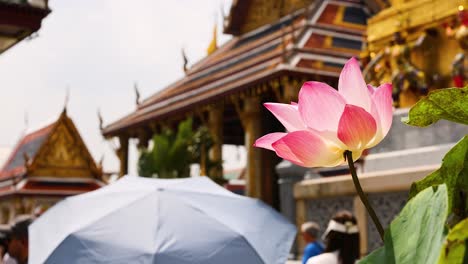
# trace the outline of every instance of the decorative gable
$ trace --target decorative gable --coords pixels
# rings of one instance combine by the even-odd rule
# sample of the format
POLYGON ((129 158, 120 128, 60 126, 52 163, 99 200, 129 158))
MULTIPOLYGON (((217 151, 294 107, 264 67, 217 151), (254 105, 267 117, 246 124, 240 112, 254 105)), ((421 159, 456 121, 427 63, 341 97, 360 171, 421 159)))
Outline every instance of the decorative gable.
POLYGON ((34 159, 28 167, 28 176, 54 177, 63 178, 100 178, 101 172, 97 167, 91 155, 73 123, 71 119, 67 117, 65 111, 56 123, 48 138, 41 147, 34 159))

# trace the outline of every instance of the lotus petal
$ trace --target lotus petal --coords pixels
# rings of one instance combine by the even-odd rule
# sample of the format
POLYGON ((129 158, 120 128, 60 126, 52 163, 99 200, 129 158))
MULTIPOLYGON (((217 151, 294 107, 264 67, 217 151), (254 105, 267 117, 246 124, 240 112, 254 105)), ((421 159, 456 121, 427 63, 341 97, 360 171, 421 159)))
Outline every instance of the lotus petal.
POLYGON ((297 106, 287 104, 275 103, 265 103, 264 105, 283 125, 289 132, 306 129, 306 127, 300 116, 297 106))
POLYGON ((286 135, 288 133, 274 132, 276 133, 272 133, 265 135, 262 137, 256 140, 253 146, 262 148, 270 150, 275 151, 273 147, 272 148, 272 144, 286 135))
POLYGON ((331 167, 343 163, 343 150, 329 143, 316 133, 309 131, 295 131, 288 134, 272 144, 277 154, 277 155, 298 165, 306 167, 331 167))
POLYGON ((336 131, 338 127, 338 122, 343 111, 346 103, 345 99, 334 89, 325 83, 315 82, 305 82, 299 93, 299 112, 305 124, 310 128, 320 131, 336 131))
POLYGON ((358 61, 353 57, 347 62, 342 70, 339 78, 338 89, 339 93, 345 98, 347 103, 350 104, 362 107, 367 111, 370 111, 371 105, 371 100, 368 88, 363 78, 358 61))
POLYGON ((372 115, 359 106, 350 105, 346 105, 342 116, 339 122, 338 130, 337 134, 339 139, 346 145, 348 150, 354 151, 361 150, 365 149, 368 144, 374 137, 377 131, 377 127, 376 122, 372 115))

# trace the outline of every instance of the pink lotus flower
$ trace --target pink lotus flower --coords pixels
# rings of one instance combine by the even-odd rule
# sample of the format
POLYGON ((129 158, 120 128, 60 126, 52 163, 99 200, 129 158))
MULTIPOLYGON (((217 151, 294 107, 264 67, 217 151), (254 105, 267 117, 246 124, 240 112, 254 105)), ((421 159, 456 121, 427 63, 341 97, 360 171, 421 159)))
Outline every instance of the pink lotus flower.
POLYGON ((345 161, 343 155, 346 150, 352 151, 353 160, 357 160, 361 155, 363 151, 376 145, 385 137, 389 130, 392 122, 392 84, 384 84, 377 88, 367 85, 364 80, 358 63, 355 58, 351 58, 345 65, 339 77, 338 92, 327 84, 313 81, 304 83, 299 93, 298 103, 285 104, 277 103, 264 103, 265 107, 282 123, 288 132, 284 133, 279 132, 268 134, 256 140, 254 146, 275 151, 278 156, 291 162, 304 167, 331 167, 339 165, 345 161))

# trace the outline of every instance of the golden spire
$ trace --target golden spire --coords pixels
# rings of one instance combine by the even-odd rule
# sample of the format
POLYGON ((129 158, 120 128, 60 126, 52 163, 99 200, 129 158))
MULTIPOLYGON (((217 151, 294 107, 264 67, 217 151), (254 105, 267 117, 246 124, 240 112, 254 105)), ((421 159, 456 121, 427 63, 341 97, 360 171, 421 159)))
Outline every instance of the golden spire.
POLYGON ((207 55, 209 55, 216 51, 218 47, 217 46, 217 27, 216 22, 213 29, 213 37, 207 49, 207 55))
POLYGON ((64 103, 63 111, 61 112, 66 113, 67 107, 69 102, 70 96, 70 88, 67 84, 66 90, 64 103))

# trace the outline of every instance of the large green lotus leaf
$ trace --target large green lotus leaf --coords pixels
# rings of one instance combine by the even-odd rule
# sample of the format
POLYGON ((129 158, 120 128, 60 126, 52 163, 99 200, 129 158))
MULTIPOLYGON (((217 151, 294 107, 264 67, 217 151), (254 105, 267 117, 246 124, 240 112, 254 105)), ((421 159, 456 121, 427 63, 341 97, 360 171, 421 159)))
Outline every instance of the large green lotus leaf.
POLYGON ((446 185, 438 185, 440 186, 427 188, 419 193, 405 205, 400 214, 394 219, 385 233, 385 240, 384 247, 377 250, 372 253, 359 262, 361 264, 372 264, 376 263, 383 264, 432 264, 437 263, 442 245, 445 237, 444 228, 448 213, 448 208, 447 189, 446 185))
POLYGON ((407 124, 415 126, 424 127, 432 124, 441 119, 444 119, 463 124, 468 124, 468 87, 463 88, 449 88, 432 91, 428 96, 418 101, 410 110, 408 119, 403 121, 407 124))
POLYGON ((380 247, 372 252, 364 258, 357 263, 360 264, 372 264, 377 263, 388 264, 395 263, 394 259, 388 258, 386 258, 386 253, 384 247, 380 247))
POLYGON ((445 156, 443 159, 442 164, 440 169, 427 176, 423 179, 414 183, 411 188, 410 194, 410 198, 415 196, 419 192, 430 186, 435 186, 444 183, 446 184, 448 189, 449 205, 450 211, 452 211, 459 216, 463 216, 467 210, 466 197, 468 190, 468 136, 465 136, 462 140, 457 143, 445 156))
POLYGON ((468 218, 467 218, 460 222, 451 230, 447 236, 444 246, 441 251, 439 262, 439 264, 457 264, 468 263, 468 255, 466 250, 468 242, 468 218))

